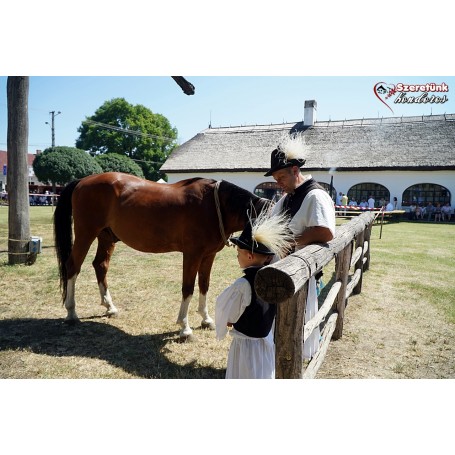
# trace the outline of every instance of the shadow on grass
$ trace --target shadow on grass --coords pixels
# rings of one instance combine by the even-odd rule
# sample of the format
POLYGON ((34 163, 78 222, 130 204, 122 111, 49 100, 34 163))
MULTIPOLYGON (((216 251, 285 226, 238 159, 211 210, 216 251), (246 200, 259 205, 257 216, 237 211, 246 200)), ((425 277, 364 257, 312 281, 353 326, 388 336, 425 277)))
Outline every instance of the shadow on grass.
POLYGON ((59 357, 74 356, 104 360, 112 365, 140 378, 183 379, 223 379, 226 371, 208 367, 200 367, 193 361, 185 365, 179 365, 171 362, 162 354, 167 350, 166 345, 175 341, 177 332, 170 332, 153 335, 140 335, 134 336, 108 324, 87 320, 72 326, 63 323, 63 319, 13 319, 0 321, 0 351, 9 350, 24 350, 39 354, 59 357))

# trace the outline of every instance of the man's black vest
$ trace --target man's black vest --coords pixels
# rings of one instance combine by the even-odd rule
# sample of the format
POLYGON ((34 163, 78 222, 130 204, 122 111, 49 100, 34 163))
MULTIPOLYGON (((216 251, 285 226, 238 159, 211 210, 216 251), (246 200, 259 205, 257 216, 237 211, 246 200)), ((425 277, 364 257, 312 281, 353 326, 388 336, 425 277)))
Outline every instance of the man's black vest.
POLYGON ((263 338, 267 336, 271 330, 276 313, 276 305, 269 304, 261 299, 257 296, 254 287, 254 281, 257 271, 262 267, 250 267, 244 270, 244 277, 249 282, 252 292, 251 303, 245 308, 244 312, 239 319, 233 326, 236 330, 250 337, 259 338, 263 338))
POLYGON ((323 187, 319 184, 312 178, 311 178, 295 189, 294 193, 288 193, 283 202, 282 214, 286 212, 293 218, 300 208, 304 199, 309 192, 315 189, 321 189, 325 191, 323 187))
MULTIPOLYGON (((325 189, 312 178, 311 178, 298 187, 293 194, 288 194, 283 202, 282 213, 287 213, 293 218, 300 208, 302 204, 304 199, 309 192, 314 189, 321 189, 325 191, 325 189)), ((322 270, 315 275, 316 280, 319 280, 323 274, 322 270)))

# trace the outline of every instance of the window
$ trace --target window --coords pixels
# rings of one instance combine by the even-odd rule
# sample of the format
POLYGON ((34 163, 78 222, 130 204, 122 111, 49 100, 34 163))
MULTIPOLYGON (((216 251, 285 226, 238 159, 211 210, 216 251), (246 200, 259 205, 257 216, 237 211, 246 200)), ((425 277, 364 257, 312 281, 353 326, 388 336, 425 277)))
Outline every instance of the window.
POLYGON ((378 202, 382 199, 386 201, 390 201, 390 191, 384 186, 380 184, 374 183, 363 183, 352 186, 348 191, 347 194, 349 201, 353 199, 359 204, 361 203, 364 198, 366 202, 371 194, 375 200, 375 207, 381 207, 380 202, 378 202))
POLYGON ((402 206, 409 206, 413 202, 422 206, 426 206, 430 201, 434 206, 438 203, 444 206, 447 202, 451 203, 451 195, 449 190, 441 185, 428 183, 423 183, 419 184, 416 184, 408 188, 403 192, 402 199, 402 206))
POLYGON ((266 198, 270 200, 276 201, 280 199, 283 193, 282 191, 275 182, 265 182, 258 185, 254 190, 254 194, 262 198, 266 198))
MULTIPOLYGON (((329 195, 330 193, 330 184, 323 182, 318 182, 318 184, 322 186, 326 191, 329 195)), ((337 194, 336 190, 332 185, 332 192, 331 196, 332 200, 336 200, 336 194, 337 194)))

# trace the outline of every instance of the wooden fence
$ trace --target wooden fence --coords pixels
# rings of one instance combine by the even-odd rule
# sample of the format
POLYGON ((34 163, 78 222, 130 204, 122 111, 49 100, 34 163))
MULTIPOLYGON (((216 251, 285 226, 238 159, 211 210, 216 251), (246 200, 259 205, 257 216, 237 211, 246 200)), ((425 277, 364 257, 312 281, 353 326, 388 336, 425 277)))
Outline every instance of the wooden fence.
POLYGON ((337 227, 335 238, 326 244, 309 245, 276 263, 262 268, 256 276, 255 287, 257 294, 265 300, 278 305, 275 327, 276 362, 276 379, 301 378, 307 379, 314 378, 323 362, 331 339, 337 340, 342 337, 344 314, 349 295, 361 293, 363 272, 369 269, 370 255, 370 240, 371 230, 375 216, 372 212, 362 214, 343 225, 337 227), (304 317, 309 279, 333 260, 335 260, 335 280, 317 314, 304 324, 304 317), (303 360, 303 343, 310 335, 314 329, 324 322, 319 350, 305 368, 303 360))

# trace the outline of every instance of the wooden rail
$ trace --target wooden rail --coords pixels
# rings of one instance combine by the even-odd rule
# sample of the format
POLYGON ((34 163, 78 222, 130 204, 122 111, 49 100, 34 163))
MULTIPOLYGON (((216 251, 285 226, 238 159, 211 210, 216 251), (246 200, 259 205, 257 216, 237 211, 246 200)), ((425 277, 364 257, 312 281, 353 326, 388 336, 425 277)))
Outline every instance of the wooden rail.
POLYGON ((256 293, 263 299, 278 306, 275 328, 276 362, 276 378, 314 378, 325 357, 331 339, 338 339, 342 336, 344 313, 349 295, 361 293, 363 272, 368 270, 370 261, 370 237, 375 214, 371 212, 366 212, 337 228, 335 238, 326 244, 318 244, 310 245, 275 263, 261 269, 256 276, 255 285, 256 293), (334 259, 335 261, 335 280, 317 314, 304 324, 304 318, 309 278, 319 272, 334 259), (303 343, 310 335, 314 329, 326 320, 321 333, 320 348, 304 370, 303 353, 303 343), (350 274, 352 267, 355 271, 350 274))

